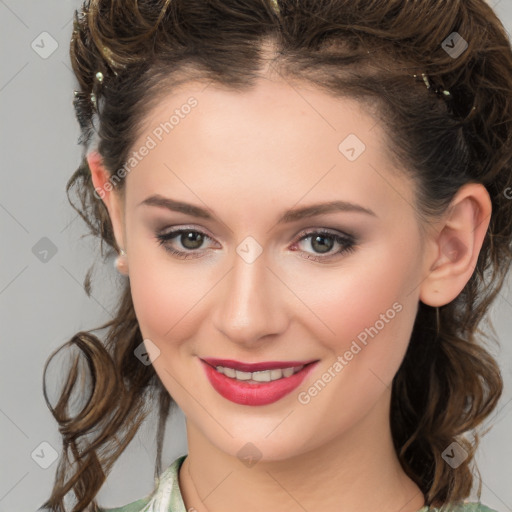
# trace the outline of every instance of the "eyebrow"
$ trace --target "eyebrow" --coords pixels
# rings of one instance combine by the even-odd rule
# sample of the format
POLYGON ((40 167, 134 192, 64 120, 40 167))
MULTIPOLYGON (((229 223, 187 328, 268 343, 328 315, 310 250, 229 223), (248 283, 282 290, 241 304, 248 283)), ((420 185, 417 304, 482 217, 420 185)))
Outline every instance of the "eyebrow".
MULTIPOLYGON (((373 211, 357 204, 345 201, 338 200, 301 207, 288 210, 278 219, 278 223, 291 223, 306 218, 322 214, 334 212, 338 211, 362 213, 377 217, 373 211)), ((213 220, 213 217, 209 211, 201 207, 184 202, 175 200, 157 194, 148 197, 136 206, 146 205, 166 208, 166 209, 205 219, 209 219, 213 220)))

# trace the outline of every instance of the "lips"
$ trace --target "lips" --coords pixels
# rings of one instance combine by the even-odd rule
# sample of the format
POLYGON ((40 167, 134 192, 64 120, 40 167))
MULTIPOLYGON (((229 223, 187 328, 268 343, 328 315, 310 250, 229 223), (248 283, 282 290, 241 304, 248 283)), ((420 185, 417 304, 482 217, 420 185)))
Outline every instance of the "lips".
POLYGON ((245 363, 234 360, 227 359, 207 358, 202 358, 203 361, 213 367, 222 366, 245 372, 252 372, 276 369, 281 369, 295 367, 304 366, 317 360, 293 361, 270 361, 255 363, 245 363))
POLYGON ((278 361, 255 363, 242 363, 232 360, 207 358, 199 360, 209 382, 215 391, 228 400, 237 404, 252 406, 258 406, 270 404, 279 400, 297 388, 312 371, 319 361, 278 361), (241 372, 253 372, 295 367, 299 370, 290 376, 267 382, 256 382, 252 380, 246 381, 228 377, 217 370, 216 366, 228 368, 241 372))

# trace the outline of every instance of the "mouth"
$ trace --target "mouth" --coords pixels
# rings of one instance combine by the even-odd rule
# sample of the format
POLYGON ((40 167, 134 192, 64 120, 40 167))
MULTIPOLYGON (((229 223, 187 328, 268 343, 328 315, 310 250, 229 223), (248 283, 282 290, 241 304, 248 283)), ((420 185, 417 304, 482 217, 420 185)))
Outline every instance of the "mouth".
POLYGON ((273 361, 257 363, 243 363, 238 361, 221 359, 207 358, 201 360, 210 366, 220 373, 229 378, 251 383, 255 383, 270 382, 290 377, 299 372, 305 367, 318 361, 319 360, 301 361, 273 361))
POLYGON ((225 398, 237 404, 254 406, 269 404, 275 402, 291 392, 298 387, 312 370, 319 360, 307 361, 289 361, 253 363, 241 363, 237 361, 213 359, 200 359, 209 382, 215 391, 225 398))

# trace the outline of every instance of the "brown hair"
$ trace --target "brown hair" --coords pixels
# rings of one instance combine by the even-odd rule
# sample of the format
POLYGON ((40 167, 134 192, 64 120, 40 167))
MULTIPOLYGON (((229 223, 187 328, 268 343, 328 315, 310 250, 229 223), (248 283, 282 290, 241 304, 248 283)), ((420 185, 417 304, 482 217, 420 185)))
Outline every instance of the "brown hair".
MULTIPOLYGON (((67 184, 68 197, 93 234, 110 248, 108 257, 118 251, 107 209, 94 191, 85 155, 94 135, 105 166, 112 174, 123 166, 142 127, 145 113, 177 84, 193 79, 211 80, 236 90, 248 89, 258 77, 270 47, 273 68, 284 77, 310 83, 334 95, 352 97, 372 107, 386 129, 388 152, 417 183, 417 214, 426 221, 443 212, 459 188, 470 181, 484 184, 492 200, 492 216, 474 273, 457 299, 437 309, 420 303, 407 353, 393 381, 390 419, 395 448, 405 472, 420 486, 428 505, 436 506, 465 500, 473 486, 472 462, 479 440, 477 429, 496 407, 503 385, 498 364, 483 345, 485 334, 478 327, 503 284, 511 261, 512 187, 512 51, 505 29, 485 0, 278 0, 276 8, 271 0, 92 0, 83 2, 80 14, 75 11, 75 27, 70 49, 72 63, 79 85, 74 105, 81 128, 84 150, 82 162, 67 184), (469 455, 455 470, 442 460, 442 452, 455 440, 469 455), (441 44, 455 31, 467 41, 468 48, 455 59, 441 44), (428 91, 420 75, 426 72, 432 86, 428 91), (101 84, 94 77, 99 70, 104 76, 101 84), (77 203, 70 198, 71 189, 76 190, 77 203), (473 441, 466 438, 468 431, 474 434, 473 441), (94 93, 97 109, 89 97, 94 93)), ((77 497, 73 512, 96 506, 95 497, 113 465, 137 431, 156 400, 159 406, 155 476, 159 474, 165 422, 174 402, 151 366, 142 365, 133 354, 142 339, 132 303, 129 280, 125 280, 115 317, 97 329, 107 329, 104 343, 90 331, 77 332, 62 348, 76 346, 85 357, 90 376, 84 408, 70 415, 68 410, 80 370, 76 356, 55 406, 50 405, 43 382, 45 398, 61 429, 63 448, 51 497, 43 506, 53 511, 64 511, 64 497, 72 490, 77 497)), ((86 292, 90 295, 90 270, 85 279, 86 292)), ((122 194, 124 180, 116 186, 122 194)))

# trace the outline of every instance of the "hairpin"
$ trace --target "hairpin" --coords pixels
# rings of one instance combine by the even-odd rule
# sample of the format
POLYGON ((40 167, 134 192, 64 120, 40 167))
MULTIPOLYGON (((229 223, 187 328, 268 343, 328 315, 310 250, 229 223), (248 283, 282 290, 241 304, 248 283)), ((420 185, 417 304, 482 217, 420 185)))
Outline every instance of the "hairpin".
POLYGON ((118 74, 115 69, 116 67, 120 67, 124 68, 125 66, 121 64, 117 64, 114 60, 112 56, 112 52, 108 47, 104 46, 102 48, 102 54, 105 59, 106 59, 115 75, 117 76, 118 74))
MULTIPOLYGON (((441 86, 437 88, 434 89, 431 84, 428 76, 424 73, 422 73, 421 76, 428 90, 432 89, 436 94, 443 94, 443 96, 447 99, 451 99, 452 97, 451 93, 447 90, 446 90, 441 86)), ((417 78, 418 75, 414 74, 414 78, 417 78)))
MULTIPOLYGON (((448 100, 452 100, 453 96, 449 91, 440 86, 436 88, 433 88, 431 83, 428 77, 425 73, 420 74, 428 90, 432 89, 437 95, 442 94, 442 97, 448 100)), ((474 115, 474 111, 478 108, 474 104, 469 114, 468 118, 474 115)), ((415 73, 414 78, 417 78, 417 75, 415 73)))

